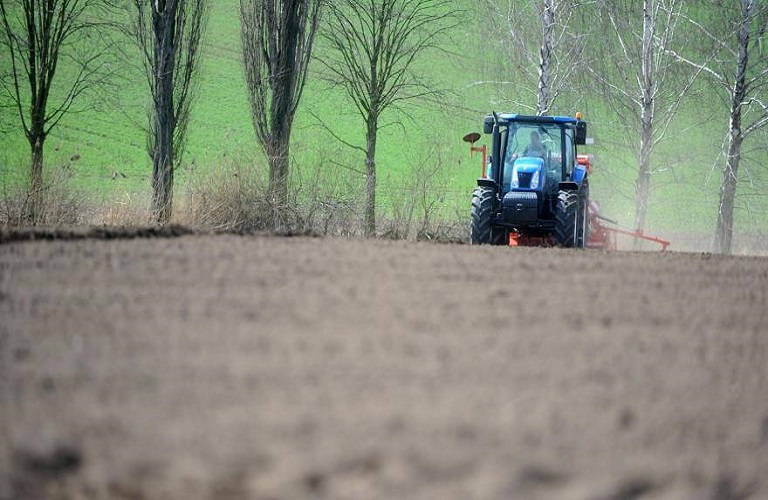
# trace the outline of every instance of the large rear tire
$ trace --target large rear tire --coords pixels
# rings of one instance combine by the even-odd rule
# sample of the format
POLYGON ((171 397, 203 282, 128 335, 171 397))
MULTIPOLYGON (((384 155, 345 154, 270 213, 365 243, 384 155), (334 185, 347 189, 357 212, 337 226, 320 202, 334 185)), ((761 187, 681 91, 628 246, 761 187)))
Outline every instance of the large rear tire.
POLYGON ((576 246, 579 248, 586 248, 589 236, 589 217, 588 213, 589 197, 589 186, 585 180, 579 193, 576 239, 576 246))
POLYGON ((576 246, 577 240, 577 225, 579 202, 579 197, 577 193, 572 191, 559 190, 556 209, 555 230, 555 239, 558 246, 569 248, 576 246))
POLYGON ((495 194, 493 190, 481 187, 477 187, 473 193, 472 198, 470 240, 472 245, 480 245, 485 244, 498 245, 503 244, 504 234, 499 228, 493 228, 492 223, 494 216, 494 208, 495 194))
POLYGON ((560 190, 558 194, 558 200, 556 209, 555 232, 555 238, 558 246, 569 248, 585 248, 588 237, 588 188, 585 184, 578 193, 573 191, 560 190))

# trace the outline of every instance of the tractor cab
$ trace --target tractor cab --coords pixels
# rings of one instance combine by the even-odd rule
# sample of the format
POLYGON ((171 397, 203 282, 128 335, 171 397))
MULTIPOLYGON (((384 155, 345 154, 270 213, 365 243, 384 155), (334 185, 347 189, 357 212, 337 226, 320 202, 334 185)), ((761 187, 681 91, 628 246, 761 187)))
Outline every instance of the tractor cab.
MULTIPOLYGON (((559 183, 572 177, 575 166, 575 159, 572 130, 562 128, 556 125, 527 123, 511 123, 502 133, 503 148, 502 148, 503 162, 499 162, 502 172, 500 186, 503 195, 509 191, 538 191, 548 194, 556 193, 559 183)), ((490 167, 490 176, 493 176, 493 167, 490 167)))
POLYGON ((494 130, 494 117, 487 117, 484 126, 486 133, 494 134, 494 150, 490 158, 486 177, 495 181, 502 195, 511 190, 518 191, 522 190, 546 192, 557 192, 560 182, 580 181, 586 171, 577 164, 576 147, 581 137, 586 133, 585 122, 569 117, 543 117, 512 115, 498 115, 496 124, 499 131, 494 130), (502 171, 498 177, 494 175, 498 170, 502 171))

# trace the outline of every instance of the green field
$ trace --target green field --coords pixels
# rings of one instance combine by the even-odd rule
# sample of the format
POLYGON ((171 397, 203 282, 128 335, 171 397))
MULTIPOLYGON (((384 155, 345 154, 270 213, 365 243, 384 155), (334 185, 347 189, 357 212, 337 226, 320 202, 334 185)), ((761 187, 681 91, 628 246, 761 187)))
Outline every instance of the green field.
MULTIPOLYGON (((471 2, 463 2, 467 9, 457 27, 443 44, 444 50, 426 54, 419 67, 435 87, 446 91, 439 101, 420 102, 382 117, 387 126, 380 131, 378 150, 378 199, 385 214, 402 199, 426 190, 444 217, 468 217, 469 197, 480 171, 480 158, 470 159, 467 145, 460 140, 465 133, 480 130, 482 117, 505 101, 507 94, 535 104, 535 94, 515 86, 477 83, 498 80, 514 81, 514 75, 500 75, 496 63, 499 56, 490 50, 483 33, 484 22, 471 2), (431 172, 433 177, 427 187, 414 188, 422 172, 431 172)), ((91 100, 83 112, 67 115, 46 141, 46 173, 49 177, 66 167, 71 185, 99 201, 147 199, 150 189, 151 164, 146 151, 146 84, 137 59, 119 66, 119 80, 106 100, 91 100)), ((177 195, 195 178, 227 175, 231 165, 250 168, 265 176, 265 164, 252 128, 240 58, 238 1, 223 0, 213 3, 204 48, 203 63, 199 71, 200 86, 189 129, 187 146, 176 182, 177 195)), ((653 159, 655 170, 647 224, 649 229, 711 232, 716 218, 720 171, 724 161, 720 152, 727 126, 727 107, 706 88, 689 99, 653 159)), ((341 90, 330 88, 321 77, 319 64, 313 64, 294 128, 292 145, 294 182, 304 190, 313 190, 313 179, 337 179, 343 190, 362 190, 363 154, 339 143, 327 129, 352 144, 364 145, 364 126, 341 90)), ((592 197, 600 201, 604 213, 627 226, 633 225, 634 159, 621 137, 635 133, 620 130, 610 112, 603 109, 598 96, 588 87, 581 92, 582 108, 596 142, 585 151, 595 155, 596 168, 591 184, 592 197)), ((765 152, 752 145, 752 153, 745 155, 736 216, 739 231, 764 231, 768 213, 766 192, 765 152)), ((5 189, 25 183, 30 151, 11 110, 2 107, 0 146, 0 183, 5 189)), ((553 114, 572 114, 577 111, 561 100, 553 114)), ((324 47, 319 41, 316 54, 322 55, 324 47)), ((7 65, 7 57, 1 57, 0 65, 7 65)), ((765 135, 752 140, 756 143, 765 139, 765 135)))

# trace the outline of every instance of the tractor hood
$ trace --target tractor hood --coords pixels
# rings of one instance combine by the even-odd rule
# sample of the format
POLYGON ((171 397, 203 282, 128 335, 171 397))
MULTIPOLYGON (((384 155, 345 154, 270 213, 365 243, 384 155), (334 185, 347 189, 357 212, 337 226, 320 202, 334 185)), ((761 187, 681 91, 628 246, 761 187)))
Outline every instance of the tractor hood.
POLYGON ((520 190, 540 190, 543 184, 542 173, 544 162, 543 158, 535 157, 520 157, 515 160, 512 166, 510 180, 509 189, 520 190))

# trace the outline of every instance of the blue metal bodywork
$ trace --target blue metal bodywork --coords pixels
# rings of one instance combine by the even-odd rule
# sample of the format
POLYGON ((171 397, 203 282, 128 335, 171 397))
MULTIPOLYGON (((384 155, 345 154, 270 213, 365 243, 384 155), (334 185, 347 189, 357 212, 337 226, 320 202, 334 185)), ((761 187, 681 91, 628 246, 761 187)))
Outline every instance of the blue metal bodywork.
POLYGON ((499 114, 498 119, 510 122, 517 121, 529 123, 572 123, 574 124, 578 122, 577 118, 565 116, 532 116, 516 114, 499 114))
POLYGON ((543 186, 542 172, 544 165, 544 159, 537 157, 520 157, 515 160, 511 168, 505 166, 505 172, 509 171, 504 182, 504 190, 513 190, 540 191, 543 186))
POLYGON ((585 178, 587 173, 587 171, 585 167, 579 164, 576 164, 573 174, 573 182, 580 186, 585 178))

